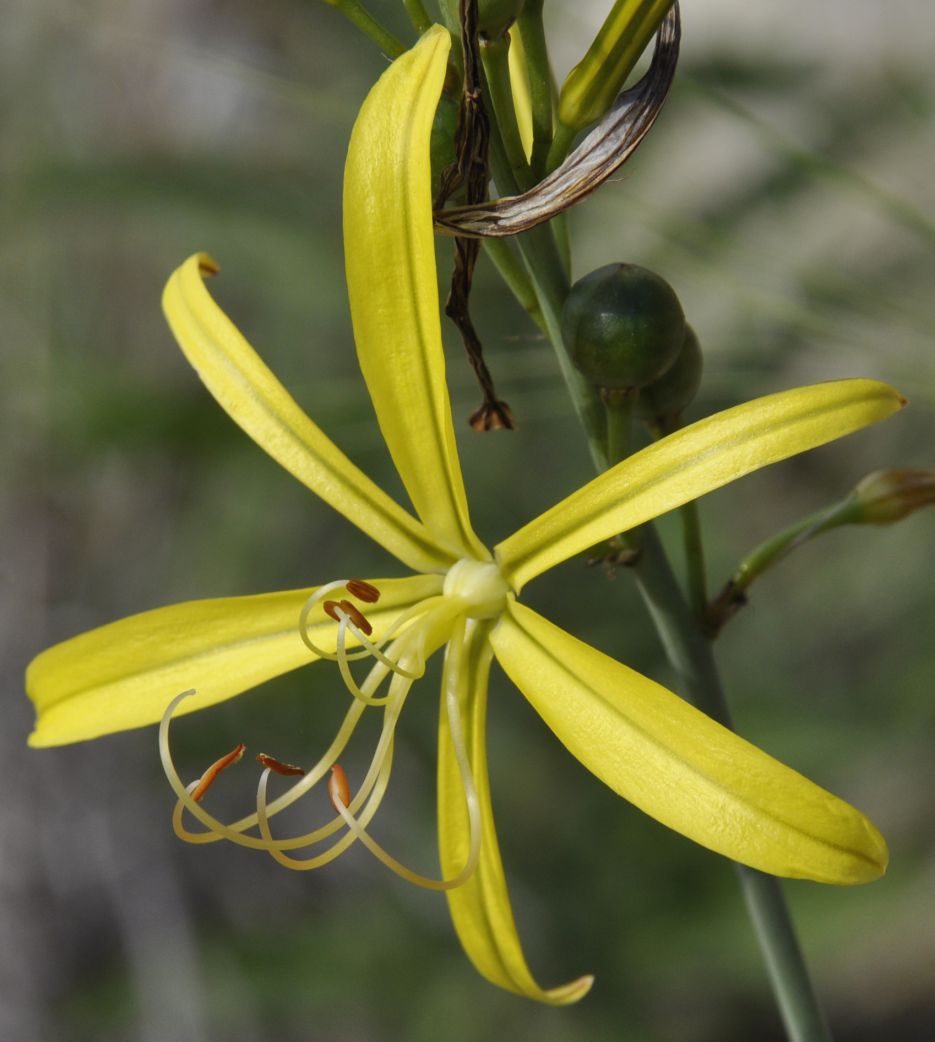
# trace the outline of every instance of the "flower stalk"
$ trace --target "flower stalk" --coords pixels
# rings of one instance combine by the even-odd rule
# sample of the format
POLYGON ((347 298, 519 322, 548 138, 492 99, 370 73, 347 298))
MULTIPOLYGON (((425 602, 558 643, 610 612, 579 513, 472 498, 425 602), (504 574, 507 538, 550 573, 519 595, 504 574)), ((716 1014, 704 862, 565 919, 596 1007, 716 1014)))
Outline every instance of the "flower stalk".
POLYGON ((889 525, 902 520, 918 509, 935 503, 935 470, 921 469, 897 469, 875 472, 867 476, 844 498, 798 521, 760 544, 743 559, 731 577, 704 612, 705 626, 710 636, 717 636, 726 624, 747 602, 747 591, 753 583, 799 548, 821 535, 845 525, 889 525))
POLYGON ((382 52, 392 59, 397 58, 406 51, 406 45, 377 21, 358 0, 325 0, 329 5, 334 7, 378 46, 382 52))
MULTIPOLYGON (((686 603, 654 527, 646 524, 642 530, 642 551, 630 568, 662 642, 668 659, 678 675, 677 690, 703 711, 726 726, 732 727, 731 717, 711 644, 702 632, 697 618, 686 603)), ((790 1042, 831 1042, 831 1036, 817 996, 780 882, 777 878, 736 863, 735 869, 781 1016, 790 1042)))
MULTIPOLYGON (((687 604, 652 524, 640 528, 640 552, 627 560, 669 659, 678 676, 680 692, 710 716, 731 728, 731 719, 712 648, 702 626, 707 600, 701 526, 696 500, 691 500, 681 508, 689 600, 687 604)), ((830 1042, 831 1037, 778 878, 735 863, 743 897, 790 1042, 830 1042)), ((595 464, 599 470, 629 456, 632 418, 632 399, 602 396, 606 435, 603 439, 598 434, 591 387, 583 387, 580 375, 570 364, 558 321, 568 284, 547 273, 556 271, 553 239, 547 244, 529 232, 518 238, 567 386, 590 443, 595 464)), ((575 133, 559 120, 549 168, 556 166, 575 133)), ((497 136, 499 121, 493 121, 493 135, 497 136)))

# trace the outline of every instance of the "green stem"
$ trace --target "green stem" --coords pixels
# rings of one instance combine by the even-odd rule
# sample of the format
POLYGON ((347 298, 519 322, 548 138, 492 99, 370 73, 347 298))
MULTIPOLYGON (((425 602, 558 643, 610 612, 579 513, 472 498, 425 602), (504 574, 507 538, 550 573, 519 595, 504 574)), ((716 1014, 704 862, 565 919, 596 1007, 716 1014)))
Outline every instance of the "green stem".
POLYGON ((555 128, 553 140, 548 155, 546 165, 548 173, 554 170, 565 160, 577 135, 577 130, 558 121, 555 128))
POLYGON ((685 559, 688 596, 689 603, 696 618, 703 619, 707 605, 707 587, 705 561, 698 505, 697 501, 690 501, 680 509, 685 559))
POLYGON ((516 299, 542 331, 547 332, 536 292, 527 270, 512 246, 507 240, 489 237, 483 240, 484 251, 491 260, 516 299))
MULTIPOLYGON (((683 694, 716 720, 730 728, 730 716, 710 644, 685 601, 651 523, 641 527, 642 551, 632 565, 637 583, 670 660, 678 674, 683 694)), ((737 864, 742 891, 790 1042, 831 1042, 778 879, 737 864)), ((517 244, 539 301, 542 316, 575 407, 587 435, 592 457, 598 470, 606 469, 609 453, 601 428, 604 417, 594 390, 572 366, 561 335, 560 315, 569 284, 549 228, 538 228, 517 237, 517 244)), ((516 190, 495 121, 491 129, 491 163, 498 185, 507 192, 516 190)))
POLYGON ((509 66, 510 36, 506 34, 494 39, 482 39, 480 48, 494 117, 499 130, 504 150, 515 184, 524 190, 532 186, 532 180, 516 117, 509 66))
POLYGON ((748 913, 754 925, 781 1016, 791 1042, 831 1042, 832 1037, 814 990, 779 879, 738 864, 737 871, 748 913))
POLYGON ((362 6, 358 0, 325 0, 338 10, 351 22, 360 29, 388 56, 392 59, 399 57, 407 50, 406 46, 396 37, 380 25, 362 6))
POLYGON ((570 278, 572 271, 571 242, 568 228, 567 213, 559 213, 549 223, 555 239, 557 249, 565 271, 570 278))
POLYGON ((607 446, 606 452, 608 464, 612 466, 629 456, 632 437, 632 424, 636 392, 629 390, 623 391, 604 388, 600 394, 606 414, 607 446))
MULTIPOLYGON (((679 511, 682 529, 683 546, 686 568, 686 582, 689 604, 697 620, 706 622, 708 605, 705 559, 699 509, 697 501, 689 501, 679 511)), ((657 440, 680 429, 683 425, 682 417, 678 416, 649 425, 652 435, 657 440)))
POLYGON ((459 0, 439 0, 438 6, 442 22, 452 35, 456 43, 460 40, 460 35, 461 31, 460 27, 459 0))
POLYGON ((743 559, 728 582, 704 609, 703 616, 707 635, 712 638, 718 635, 722 628, 747 602, 746 591, 754 581, 781 561, 797 548, 817 536, 840 526, 855 522, 861 509, 858 499, 852 494, 840 501, 802 519, 758 546, 743 559))
MULTIPOLYGON (((561 314, 569 288, 568 277, 559 255, 550 229, 546 226, 540 226, 515 237, 515 242, 526 268, 537 297, 545 329, 555 352, 562 376, 568 388, 577 414, 586 434, 593 462, 599 471, 606 467, 605 425, 603 409, 595 390, 573 366, 565 346, 561 330, 561 314)), ((499 189, 508 194, 516 194, 518 189, 510 168, 496 121, 491 121, 490 148, 489 158, 492 172, 499 189)))
MULTIPOLYGON (((685 601, 652 524, 641 526, 643 548, 632 569, 670 661, 678 674, 683 694, 716 720, 730 727, 730 717, 710 643, 685 601)), ((790 1042, 831 1042, 778 880, 743 866, 736 866, 748 909, 790 1042)), ((593 459, 598 470, 606 469, 608 457, 601 405, 594 391, 571 364, 561 333, 560 315, 568 289, 568 279, 549 228, 536 228, 515 239, 537 296, 548 335, 553 343, 562 373, 587 436, 593 459)), ((491 166, 499 187, 506 192, 517 191, 495 121, 491 129, 491 166)), ((562 159, 568 147, 559 143, 562 159)))
POLYGON ((554 88, 542 16, 543 0, 527 0, 517 21, 517 28, 522 40, 529 86, 533 129, 533 149, 530 163, 535 181, 541 180, 545 173, 547 156, 552 141, 554 88))
POLYGON ((549 227, 539 227, 517 237, 517 244, 536 291, 547 334, 553 346, 560 369, 587 437, 592 459, 597 470, 602 471, 607 466, 605 424, 603 410, 594 388, 574 367, 564 343, 561 327, 561 313, 568 290, 568 282, 549 227))
POLYGON ((404 6, 415 29, 420 35, 427 31, 432 26, 432 20, 429 16, 421 0, 403 0, 404 6))
POLYGON ((817 536, 850 521, 854 512, 852 499, 848 498, 802 519, 761 544, 745 557, 732 576, 731 584, 736 592, 742 593, 759 577, 782 560, 795 549, 817 536))
MULTIPOLYGON (((685 601, 652 525, 643 525, 642 552, 633 566, 633 572, 646 605, 660 635, 668 657, 679 676, 682 693, 706 713, 726 726, 731 727, 730 716, 711 647, 685 601)), ((790 1042, 831 1042, 831 1038, 814 990, 779 881, 775 878, 741 865, 735 865, 744 897, 790 1042)))

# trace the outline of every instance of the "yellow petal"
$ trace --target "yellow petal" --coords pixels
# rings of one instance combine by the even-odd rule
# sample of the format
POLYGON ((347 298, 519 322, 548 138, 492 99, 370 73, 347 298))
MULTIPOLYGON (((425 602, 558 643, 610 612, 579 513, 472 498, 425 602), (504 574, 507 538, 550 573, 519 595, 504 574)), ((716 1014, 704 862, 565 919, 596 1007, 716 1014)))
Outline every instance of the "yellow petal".
MULTIPOLYGON (((487 638, 490 626, 475 623, 464 648, 457 676, 467 752, 478 793, 483 826, 480 855, 476 871, 466 884, 446 892, 452 919, 462 945, 477 970, 492 983, 508 990, 551 1005, 565 1005, 585 996, 593 981, 590 976, 550 989, 542 989, 530 974, 518 937, 505 880, 492 813, 486 757, 486 707, 491 651, 487 638)), ((469 826, 459 771, 453 750, 443 701, 439 737, 439 835, 442 875, 453 877, 465 863, 469 847, 469 826)))
POLYGON ((616 465, 499 544, 495 551, 503 574, 517 592, 529 580, 590 546, 634 527, 766 465, 820 445, 892 415, 906 402, 889 386, 872 380, 856 379, 819 384, 767 396, 715 414, 662 439, 616 465))
POLYGON ((446 70, 450 39, 447 31, 436 27, 385 71, 364 102, 353 131, 346 164, 344 192, 344 232, 348 289, 358 355, 384 437, 416 511, 434 535, 460 556, 489 556, 471 531, 447 392, 439 313, 431 198, 429 146, 432 124, 446 70))
POLYGON ((163 306, 170 326, 181 348, 213 396, 243 430, 290 473, 403 562, 418 572, 445 569, 454 558, 431 537, 425 528, 360 471, 306 415, 208 293, 203 278, 218 271, 216 263, 204 253, 190 257, 170 278, 163 295, 163 306))
MULTIPOLYGON (((50 746, 92 738, 157 722, 174 696, 193 687, 198 693, 180 704, 179 713, 187 713, 224 700, 315 659, 298 634, 299 613, 314 588, 252 596, 194 601, 141 613, 79 635, 39 654, 28 667, 25 686, 37 709, 37 723, 29 743, 34 746, 50 746)), ((440 577, 418 576, 404 579, 374 581, 382 593, 379 603, 366 608, 377 637, 405 607, 441 591, 440 577)), ((309 627, 312 640, 329 650, 334 647, 336 625, 329 620, 309 627)))
POLYGON ((503 668, 570 752, 610 788, 664 824, 704 846, 740 862, 772 874, 838 884, 856 884, 876 879, 886 870, 887 852, 884 840, 865 815, 727 729, 654 682, 584 644, 529 609, 513 602, 490 637, 494 651, 503 668))

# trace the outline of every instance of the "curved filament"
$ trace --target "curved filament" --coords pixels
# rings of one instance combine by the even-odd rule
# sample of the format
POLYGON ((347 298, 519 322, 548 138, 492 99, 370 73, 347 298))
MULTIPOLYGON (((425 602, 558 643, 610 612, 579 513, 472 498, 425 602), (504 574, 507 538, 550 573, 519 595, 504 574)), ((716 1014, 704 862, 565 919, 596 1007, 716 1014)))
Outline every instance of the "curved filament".
MULTIPOLYGON (((159 739, 160 753, 165 774, 178 799, 173 815, 173 828, 178 838, 191 843, 206 843, 224 839, 252 849, 270 850, 269 841, 243 833, 259 824, 258 813, 229 824, 220 821, 193 799, 190 790, 200 782, 187 787, 181 780, 172 758, 169 740, 169 729, 172 716, 179 703, 195 691, 191 690, 178 695, 169 705, 160 724, 159 739), (183 823, 186 810, 206 828, 203 832, 190 831, 183 823)), ((264 815, 269 818, 285 809, 314 787, 329 771, 348 743, 366 707, 364 703, 354 700, 348 710, 337 735, 323 755, 307 773, 276 800, 264 806, 264 815)), ((367 774, 350 807, 355 814, 363 807, 378 779, 381 766, 390 755, 393 732, 412 682, 393 675, 387 704, 384 708, 384 724, 367 774)), ((339 831, 343 823, 341 818, 336 816, 326 824, 304 835, 271 841, 277 850, 299 849, 318 843, 339 831)), ((364 685, 374 690, 387 674, 386 668, 377 662, 364 685)))
MULTIPOLYGON (((191 690, 180 694, 169 704, 160 725, 159 746, 163 768, 170 785, 177 796, 177 803, 173 813, 173 828, 179 838, 190 843, 215 842, 222 839, 250 848, 265 850, 267 845, 256 837, 244 834, 246 830, 258 826, 255 813, 229 824, 220 821, 192 798, 189 789, 198 785, 197 781, 188 787, 182 782, 172 758, 169 740, 170 721, 176 707, 185 698, 195 693, 191 690), (183 824, 186 811, 203 825, 206 831, 200 832, 191 831, 183 824)), ((328 772, 336 757, 342 753, 356 728, 365 707, 362 703, 354 701, 351 705, 337 734, 321 758, 308 773, 268 806, 267 810, 270 817, 288 807, 315 786, 328 772)), ((341 820, 337 818, 318 830, 312 842, 332 834, 341 828, 341 820)), ((292 849, 308 844, 306 836, 277 841, 281 849, 292 849)), ((355 799, 356 808, 362 806, 368 794, 362 789, 355 799)))
MULTIPOLYGON (((284 853, 279 842, 272 837, 267 812, 267 788, 270 771, 266 769, 262 772, 257 789, 257 815, 259 831, 264 842, 264 847, 277 863, 294 871, 307 871, 320 868, 334 860, 350 847, 358 838, 353 832, 347 831, 325 851, 312 857, 303 859, 292 857, 284 853)), ((367 823, 373 818, 381 803, 387 787, 392 763, 392 741, 367 802, 361 814, 361 819, 367 823)), ((338 827, 344 823, 339 816, 334 819, 338 827)))
MULTIPOLYGON (((343 680, 354 698, 333 741, 310 770, 272 802, 267 799, 270 772, 296 776, 303 770, 262 754, 258 759, 264 768, 258 782, 255 813, 228 825, 210 813, 198 802, 221 771, 241 758, 242 745, 210 766, 199 779, 186 786, 174 765, 169 741, 171 719, 179 704, 195 690, 185 691, 170 701, 159 727, 159 748, 164 770, 177 799, 172 818, 175 833, 187 842, 202 843, 223 839, 266 852, 286 868, 303 871, 325 866, 358 840, 387 867, 411 883, 432 890, 447 890, 462 885, 475 872, 481 843, 480 805, 465 746, 461 715, 464 682, 462 671, 466 624, 461 604, 454 597, 431 597, 400 614, 381 641, 383 648, 391 641, 386 654, 360 630, 357 610, 348 602, 328 604, 329 613, 339 621, 335 655, 325 655, 306 638, 306 643, 323 657, 337 659, 343 680), (366 830, 385 796, 391 771, 396 724, 414 680, 423 675, 426 656, 448 640, 443 679, 443 698, 467 807, 470 832, 469 851, 463 868, 450 879, 436 879, 414 872, 387 852, 366 830), (383 709, 383 724, 364 779, 352 799, 345 785, 331 790, 335 816, 325 824, 305 834, 282 839, 273 838, 269 819, 295 802, 323 779, 336 765, 368 705, 383 709), (354 680, 348 661, 372 654, 375 659, 361 686, 354 680), (290 857, 285 851, 316 847, 335 836, 344 826, 348 830, 324 850, 305 858, 290 857), (346 650, 347 631, 362 644, 362 651, 349 654, 346 650), (199 821, 206 831, 193 831, 185 825, 186 812, 199 821), (375 694, 388 677, 387 694, 375 694), (246 833, 256 827, 260 836, 246 833)), ((325 585, 306 602, 300 620, 304 640, 307 636, 309 610, 324 596, 344 582, 325 585)), ((366 602, 372 603, 371 587, 365 585, 366 602)))
POLYGON ((342 785, 330 787, 333 805, 348 827, 349 835, 357 839, 384 865, 405 880, 420 887, 435 891, 453 890, 468 881, 475 871, 479 857, 481 837, 480 804, 465 745, 460 712, 462 689, 464 684, 462 666, 465 637, 465 622, 463 616, 457 622, 449 643, 443 680, 443 692, 450 734, 459 770, 467 808, 470 832, 469 851, 464 865, 456 875, 447 879, 428 877, 414 871, 394 857, 366 831, 367 822, 357 818, 344 801, 344 795, 339 795, 342 785))

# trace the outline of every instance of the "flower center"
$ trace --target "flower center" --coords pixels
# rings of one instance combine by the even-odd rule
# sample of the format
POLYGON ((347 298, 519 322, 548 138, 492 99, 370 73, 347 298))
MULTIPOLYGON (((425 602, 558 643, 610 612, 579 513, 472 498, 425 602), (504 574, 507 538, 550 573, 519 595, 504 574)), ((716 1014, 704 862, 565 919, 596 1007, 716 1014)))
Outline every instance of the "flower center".
POLYGON ((495 563, 465 558, 456 562, 449 570, 445 578, 443 596, 461 599, 466 603, 465 614, 468 618, 479 619, 493 618, 500 614, 504 609, 510 588, 495 563))

